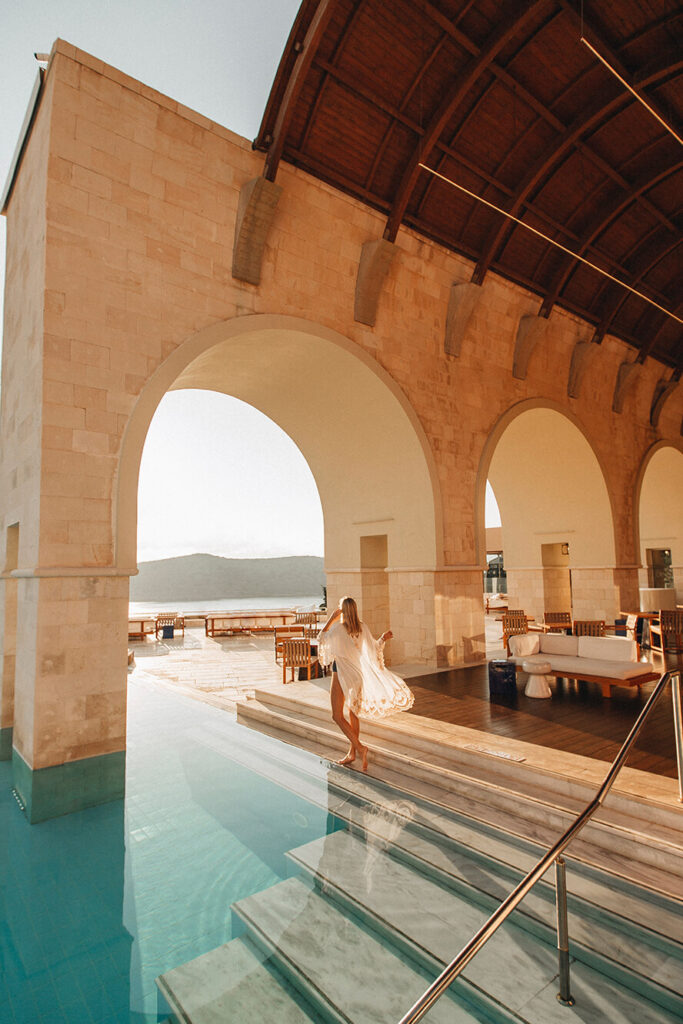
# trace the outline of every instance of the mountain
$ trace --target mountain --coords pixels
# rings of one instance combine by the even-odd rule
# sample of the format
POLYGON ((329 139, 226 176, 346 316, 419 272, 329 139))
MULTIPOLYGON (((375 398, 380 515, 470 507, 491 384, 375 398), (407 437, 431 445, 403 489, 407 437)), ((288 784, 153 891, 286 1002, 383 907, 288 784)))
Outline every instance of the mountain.
POLYGON ((205 554, 195 554, 186 556, 139 563, 139 574, 130 580, 130 600, 139 602, 156 601, 198 601, 231 598, 308 596, 322 594, 325 578, 322 558, 314 556, 291 556, 274 558, 234 559, 205 554))

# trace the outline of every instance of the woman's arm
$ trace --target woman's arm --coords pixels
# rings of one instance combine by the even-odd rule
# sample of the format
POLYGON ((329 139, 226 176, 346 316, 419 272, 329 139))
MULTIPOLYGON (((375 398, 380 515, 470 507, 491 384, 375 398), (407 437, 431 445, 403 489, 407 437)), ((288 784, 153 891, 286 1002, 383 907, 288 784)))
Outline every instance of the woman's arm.
POLYGON ((332 625, 336 620, 340 618, 342 613, 340 608, 336 608, 330 615, 327 621, 320 632, 321 634, 327 631, 332 625))

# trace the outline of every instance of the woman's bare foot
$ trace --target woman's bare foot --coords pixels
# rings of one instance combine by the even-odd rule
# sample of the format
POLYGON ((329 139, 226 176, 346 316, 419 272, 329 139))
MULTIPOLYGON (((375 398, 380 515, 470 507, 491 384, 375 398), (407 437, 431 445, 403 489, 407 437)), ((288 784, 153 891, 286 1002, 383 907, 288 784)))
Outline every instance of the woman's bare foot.
POLYGON ((366 746, 361 749, 362 756, 361 769, 362 772, 366 772, 368 767, 368 762, 369 748, 366 746))
POLYGON ((348 752, 346 756, 340 760, 336 762, 338 765, 343 766, 348 765, 354 762, 356 756, 355 751, 353 747, 351 747, 348 752))

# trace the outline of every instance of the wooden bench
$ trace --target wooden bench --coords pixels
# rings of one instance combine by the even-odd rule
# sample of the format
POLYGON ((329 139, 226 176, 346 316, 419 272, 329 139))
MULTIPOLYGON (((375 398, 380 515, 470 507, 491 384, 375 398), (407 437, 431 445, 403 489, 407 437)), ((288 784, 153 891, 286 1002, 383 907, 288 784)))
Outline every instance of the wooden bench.
MULTIPOLYGON (((628 687, 635 686, 639 687, 645 683, 659 679, 661 675, 657 672, 647 672, 640 675, 627 678, 617 678, 605 676, 585 674, 577 675, 570 675, 565 671, 552 669, 545 674, 555 678, 579 681, 593 682, 600 685, 603 698, 612 698, 611 687, 616 686, 628 687)), ((519 672, 523 671, 522 665, 517 664, 515 669, 519 672)))

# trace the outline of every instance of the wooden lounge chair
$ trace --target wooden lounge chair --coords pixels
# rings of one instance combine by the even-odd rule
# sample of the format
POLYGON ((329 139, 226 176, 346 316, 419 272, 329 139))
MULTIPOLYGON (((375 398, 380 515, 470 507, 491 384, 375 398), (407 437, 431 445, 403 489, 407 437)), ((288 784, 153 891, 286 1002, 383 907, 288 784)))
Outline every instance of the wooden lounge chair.
POLYGON ((510 636, 528 633, 528 620, 524 611, 515 609, 502 614, 503 642, 508 655, 510 654, 509 641, 510 636))
POLYGON ((553 633, 564 633, 572 630, 572 621, 570 612, 544 612, 544 621, 545 631, 553 633))
POLYGON ((185 624, 184 617, 180 616, 175 612, 165 612, 157 615, 155 622, 155 636, 158 640, 160 632, 163 634, 164 628, 173 628, 174 631, 180 631, 184 637, 185 624))
POLYGON ((650 638, 658 637, 662 653, 669 649, 678 652, 683 651, 683 610, 673 610, 661 609, 658 617, 650 622, 650 638))
POLYGON ((295 676, 295 669, 302 667, 306 667, 309 681, 311 678, 311 644, 309 640, 304 638, 297 638, 293 639, 284 639, 282 647, 283 684, 287 683, 287 669, 291 668, 291 680, 293 683, 295 676))
POLYGON ((312 626, 316 625, 318 621, 318 614, 314 611, 295 611, 295 624, 300 625, 302 624, 312 626))
POLYGON ((313 627, 302 623, 279 626, 274 627, 274 654, 276 663, 279 663, 282 656, 283 646, 284 641, 288 639, 306 639, 310 642, 317 634, 317 627, 313 627))
POLYGON ((573 624, 573 636, 593 636, 604 637, 606 632, 605 620, 575 620, 573 624))

